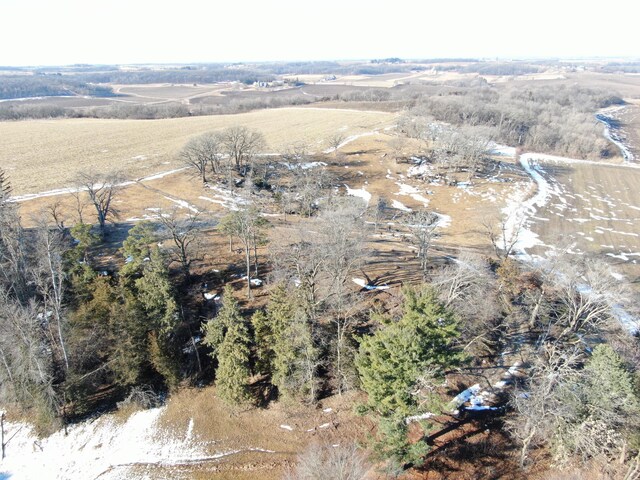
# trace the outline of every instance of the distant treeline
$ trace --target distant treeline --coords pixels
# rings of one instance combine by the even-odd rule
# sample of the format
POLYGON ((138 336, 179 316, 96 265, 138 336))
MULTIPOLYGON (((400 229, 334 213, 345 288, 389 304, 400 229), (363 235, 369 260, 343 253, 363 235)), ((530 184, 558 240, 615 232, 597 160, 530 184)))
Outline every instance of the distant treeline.
POLYGON ((640 62, 610 62, 599 69, 606 73, 640 73, 640 62))
POLYGON ((82 78, 88 81, 98 83, 133 84, 164 83, 176 83, 180 84, 193 83, 211 83, 236 81, 248 84, 256 82, 269 82, 275 80, 274 74, 253 69, 239 68, 228 68, 216 66, 216 69, 193 67, 188 67, 166 70, 151 70, 123 71, 119 70, 81 74, 82 78))
POLYGON ((465 65, 452 64, 454 65, 438 65, 433 68, 442 71, 452 71, 462 73, 476 73, 482 75, 527 75, 541 72, 545 68, 538 66, 529 64, 508 62, 504 63, 494 63, 477 62, 465 65))
POLYGON ((33 119, 62 118, 103 118, 126 119, 157 119, 209 115, 241 113, 260 109, 275 108, 293 105, 302 105, 324 100, 307 97, 301 95, 293 97, 265 97, 241 99, 235 99, 228 103, 222 104, 188 106, 175 102, 156 105, 126 104, 118 104, 101 107, 79 108, 65 108, 54 105, 12 105, 4 106, 0 103, 0 121, 11 121, 33 119))
POLYGON ((605 91, 564 85, 560 86, 545 86, 503 90, 490 87, 471 89, 467 91, 457 91, 453 94, 421 98, 412 111, 412 115, 460 126, 483 127, 490 140, 537 151, 584 158, 605 157, 609 155, 609 143, 602 137, 602 128, 594 119, 594 114, 597 110, 611 105, 624 103, 620 97, 605 91))
POLYGON ((108 97, 115 96, 110 86, 94 85, 84 79, 73 76, 53 75, 6 75, 0 77, 0 99, 12 99, 34 97, 86 95, 97 97, 108 97))
POLYGON ((332 95, 314 97, 301 94, 286 96, 279 96, 266 94, 253 97, 243 97, 233 98, 228 102, 216 104, 205 104, 185 105, 177 102, 149 105, 140 104, 118 103, 112 105, 95 107, 63 107, 58 105, 48 104, 37 105, 29 104, 0 104, 0 121, 14 121, 32 119, 63 118, 102 118, 125 119, 152 119, 175 118, 194 116, 230 114, 240 113, 263 109, 296 106, 329 101, 356 102, 384 102, 392 100, 397 100, 388 89, 372 88, 374 89, 348 90, 332 95))

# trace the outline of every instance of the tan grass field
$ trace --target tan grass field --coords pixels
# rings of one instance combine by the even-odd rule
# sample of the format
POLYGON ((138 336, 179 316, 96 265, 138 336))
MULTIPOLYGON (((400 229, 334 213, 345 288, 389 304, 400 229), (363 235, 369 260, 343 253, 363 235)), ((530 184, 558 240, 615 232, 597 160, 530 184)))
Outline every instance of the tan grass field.
POLYGON ((97 171, 120 170, 130 179, 180 167, 178 153, 189 138, 208 131, 221 130, 228 126, 243 125, 261 131, 267 140, 267 152, 278 152, 294 142, 307 142, 311 150, 327 149, 328 138, 339 130, 346 135, 353 135, 381 129, 394 123, 396 115, 390 113, 306 108, 282 108, 241 114, 153 120, 73 119, 41 120, 0 123, 0 166, 8 173, 16 195, 40 192, 74 185, 74 179, 81 171, 97 171))
POLYGON ((188 478, 203 479, 281 479, 287 466, 295 463, 296 454, 313 442, 337 444, 346 440, 363 442, 372 424, 367 418, 355 416, 351 407, 353 401, 361 400, 352 392, 342 397, 336 396, 324 399, 318 408, 275 403, 264 409, 232 409, 216 397, 214 386, 202 389, 184 390, 170 398, 166 411, 161 420, 163 427, 179 432, 186 430, 188 423, 193 420, 193 434, 200 444, 210 444, 211 454, 240 450, 245 452, 230 455, 219 460, 192 466, 186 465, 182 468, 157 466, 153 472, 164 478, 180 478, 179 473, 188 474, 188 478), (292 430, 284 429, 281 425, 287 425, 292 430))

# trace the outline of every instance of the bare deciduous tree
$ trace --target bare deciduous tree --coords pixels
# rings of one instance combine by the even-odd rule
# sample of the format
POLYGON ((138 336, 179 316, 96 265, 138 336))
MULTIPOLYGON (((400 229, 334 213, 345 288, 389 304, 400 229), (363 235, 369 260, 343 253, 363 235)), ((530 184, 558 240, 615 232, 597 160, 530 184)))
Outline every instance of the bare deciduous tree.
POLYGON ((404 151, 407 146, 407 141, 406 137, 398 135, 394 135, 387 143, 387 145, 391 151, 394 159, 397 164, 401 160, 404 155, 404 151))
POLYGON ((27 295, 28 285, 27 276, 27 261, 24 231, 22 227, 17 205, 10 201, 11 193, 11 186, 2 169, 0 169, 0 270, 5 289, 12 292, 18 298, 25 302, 27 295))
POLYGON ((118 213, 117 209, 113 206, 113 201, 120 190, 120 184, 122 179, 119 173, 98 174, 85 172, 80 174, 78 178, 80 185, 87 193, 92 204, 96 211, 100 234, 103 239, 106 232, 106 224, 110 217, 117 217, 118 213))
POLYGON ((51 229, 42 215, 38 220, 38 227, 35 238, 34 247, 35 264, 32 273, 35 284, 44 302, 43 308, 49 324, 52 324, 47 313, 52 312, 52 318, 56 326, 60 352, 66 369, 69 369, 69 362, 64 334, 65 317, 63 312, 65 301, 65 283, 66 275, 63 257, 68 247, 66 239, 61 231, 51 229))
POLYGON ((615 310, 629 301, 629 292, 623 283, 619 281, 612 275, 610 266, 604 261, 590 258, 568 258, 563 260, 558 258, 554 268, 557 273, 551 279, 553 289, 552 294, 561 305, 557 313, 557 325, 560 329, 555 333, 558 338, 562 338, 572 334, 593 332, 614 316, 615 310))
POLYGON ((436 232, 439 222, 439 218, 437 214, 424 210, 418 210, 407 215, 405 223, 411 234, 410 238, 413 244, 416 248, 416 255, 420 260, 420 264, 424 279, 426 280, 428 268, 428 254, 433 240, 436 236, 436 232))
POLYGON ((328 142, 330 149, 335 154, 333 155, 337 157, 339 149, 346 139, 345 135, 341 132, 337 132, 328 138, 328 142))
POLYGON ((303 215, 310 217, 318 207, 319 201, 323 194, 323 190, 329 186, 331 181, 326 168, 322 167, 304 169, 300 168, 292 171, 293 183, 291 191, 294 198, 299 207, 299 212, 303 215))
POLYGON ((388 201, 383 195, 379 196, 375 207, 373 212, 374 218, 374 229, 377 230, 380 222, 384 217, 386 211, 388 207, 388 201))
POLYGON ((350 441, 343 445, 311 444, 304 453, 299 456, 296 468, 287 471, 284 478, 288 480, 358 480, 364 479, 370 467, 363 451, 358 448, 356 442, 350 441))
POLYGON ((320 287, 322 267, 324 260, 320 246, 305 232, 298 232, 299 240, 292 243, 288 242, 278 245, 270 249, 271 261, 273 268, 272 274, 276 281, 284 281, 297 287, 301 300, 302 306, 309 318, 316 318, 316 312, 321 302, 319 291, 320 287))
POLYGON ((166 231, 174 245, 173 252, 175 260, 179 262, 185 275, 189 277, 191 264, 198 259, 199 249, 200 226, 199 221, 200 214, 197 212, 191 212, 185 217, 181 218, 178 213, 178 209, 173 209, 168 214, 160 215, 158 219, 166 231))
POLYGON ((239 173, 242 173, 246 167, 251 161, 252 157, 259 152, 259 150, 265 147, 265 140, 263 135, 259 131, 250 129, 244 126, 236 126, 225 129, 222 134, 223 143, 228 154, 235 163, 236 168, 239 173))
POLYGON ((345 284, 349 276, 355 271, 360 269, 364 256, 364 245, 365 225, 362 217, 366 206, 358 199, 348 197, 329 204, 320 214, 314 223, 313 230, 320 233, 320 238, 324 251, 322 255, 325 259, 323 268, 331 282, 330 295, 335 296, 341 295, 344 291, 345 284))
POLYGON ((499 310, 496 297, 496 281, 486 261, 477 255, 463 252, 457 259, 452 259, 452 263, 439 270, 432 279, 432 285, 438 290, 440 299, 446 307, 454 309, 462 319, 461 326, 466 344, 465 350, 472 347, 476 350, 487 351, 493 351, 496 343, 496 336, 503 327, 498 314, 499 310))
POLYGON ((9 297, 5 291, 0 290, 0 358, 2 362, 0 369, 0 398, 7 402, 18 401, 25 405, 36 406, 42 413, 54 414, 56 402, 53 386, 54 373, 50 353, 50 345, 43 327, 43 313, 38 314, 38 307, 33 301, 24 306, 9 297))
POLYGON ((497 258, 505 260, 512 254, 514 249, 517 244, 524 226, 525 215, 518 216, 516 212, 508 215, 502 215, 498 221, 498 227, 495 226, 495 222, 488 220, 484 220, 483 223, 485 234, 490 241, 493 247, 497 258))
POLYGON ((531 368, 530 379, 526 389, 516 389, 512 397, 512 404, 517 412, 516 416, 507 421, 507 427, 511 434, 521 443, 520 464, 524 467, 530 448, 544 443, 553 437, 555 427, 559 419, 565 415, 568 420, 575 415, 572 409, 572 404, 567 402, 568 396, 578 381, 578 374, 577 367, 584 357, 579 349, 563 350, 547 345, 537 357, 536 364, 531 368))
POLYGON ((257 247, 265 240, 261 230, 267 227, 268 223, 260 214, 258 210, 254 207, 247 207, 231 213, 221 220, 219 227, 223 232, 230 236, 235 236, 239 238, 244 248, 247 283, 247 296, 251 299, 251 256, 253 250, 254 260, 254 272, 257 277, 258 272, 257 247))
POLYGON ((207 172, 209 171, 213 174, 219 173, 221 169, 221 161, 223 157, 224 144, 222 136, 217 133, 207 132, 189 140, 180 153, 180 157, 185 165, 195 168, 199 175, 204 185, 207 181, 207 172))
POLYGON ((49 215, 54 222, 57 229, 61 232, 65 232, 64 217, 65 217, 61 202, 59 200, 48 205, 46 209, 49 215))

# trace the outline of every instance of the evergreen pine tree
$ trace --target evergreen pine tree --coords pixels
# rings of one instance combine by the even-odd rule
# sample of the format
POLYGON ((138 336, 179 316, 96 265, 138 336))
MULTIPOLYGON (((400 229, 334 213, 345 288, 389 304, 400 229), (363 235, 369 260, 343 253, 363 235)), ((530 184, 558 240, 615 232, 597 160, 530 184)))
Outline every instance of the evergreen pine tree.
POLYGON ((149 359, 154 368, 164 379, 167 386, 172 389, 176 387, 180 380, 180 370, 178 356, 178 351, 168 338, 162 335, 157 331, 150 331, 148 334, 148 339, 149 359))
POLYGON ((120 273, 124 275, 140 275, 144 264, 145 258, 149 258, 151 254, 151 249, 149 245, 154 241, 154 228, 150 221, 143 221, 132 227, 123 243, 122 252, 126 261, 120 273))
POLYGON ((177 304, 173 296, 172 289, 164 259, 160 250, 156 247, 151 252, 150 261, 146 263, 142 277, 135 282, 138 293, 138 298, 142 305, 148 317, 151 324, 157 330, 164 335, 171 335, 175 330, 178 324, 177 304))
POLYGON ((397 322, 385 321, 383 326, 372 335, 362 340, 356 360, 356 367, 362 383, 362 387, 368 395, 368 406, 378 414, 378 440, 374 446, 378 453, 399 465, 415 461, 425 453, 426 444, 422 442, 412 443, 407 439, 407 427, 404 420, 407 416, 420 412, 414 391, 418 382, 426 373, 435 378, 443 374, 445 369, 459 364, 464 357, 455 344, 459 335, 454 315, 438 301, 436 293, 429 288, 418 291, 406 289, 403 307, 403 317, 397 322))
POLYGON ((167 269, 161 251, 156 247, 151 252, 150 261, 146 262, 143 272, 143 276, 135 281, 138 299, 147 319, 149 330, 149 345, 150 359, 155 368, 165 379, 168 386, 172 387, 176 386, 180 378, 180 366, 177 336, 179 324, 179 319, 176 302, 173 295, 167 269))
POLYGON ((219 396, 232 405, 246 403, 249 398, 248 388, 250 351, 250 337, 245 321, 241 315, 237 302, 234 297, 232 287, 228 283, 223 290, 223 305, 217 316, 205 324, 203 328, 204 337, 203 342, 212 349, 211 357, 219 363, 216 372, 216 384, 219 396))
POLYGON ((218 366, 216 373, 216 381, 217 391, 220 397, 228 403, 236 405, 246 403, 250 398, 248 390, 248 380, 250 375, 249 366, 249 346, 250 340, 248 331, 243 321, 239 321, 230 325, 226 332, 224 339, 217 350, 218 366))
POLYGON ((122 386, 130 386, 139 383, 146 370, 149 360, 148 334, 149 330, 145 313, 140 303, 133 292, 120 285, 118 291, 119 302, 114 306, 111 317, 111 350, 110 354, 111 362, 111 369, 114 373, 115 381, 122 386))
POLYGON ((229 328, 233 325, 244 321, 239 310, 238 304, 233 295, 233 288, 228 284, 224 286, 223 295, 223 305, 216 317, 208 321, 203 327, 203 335, 204 333, 203 343, 211 348, 212 351, 210 355, 214 360, 217 359, 219 349, 229 328))
POLYGON ((274 354, 273 349, 273 332, 267 314, 261 310, 257 310, 251 318, 251 322, 253 329, 256 354, 256 359, 255 368, 257 372, 270 375, 272 372, 272 367, 274 354))
POLYGON ((294 311, 293 305, 283 284, 279 284, 270 292, 270 299, 266 313, 261 311, 256 312, 252 318, 257 359, 256 366, 257 370, 263 373, 269 374, 273 374, 274 364, 276 354, 276 350, 281 351, 287 349, 286 340, 284 333, 285 328, 289 323, 294 311))
POLYGON ((416 407, 415 396, 410 395, 418 379, 428 369, 432 372, 458 365, 464 356, 454 346, 459 334, 453 313, 444 307, 437 299, 436 293, 430 289, 420 291, 406 290, 403 308, 403 316, 397 323, 390 323, 380 329, 373 335, 362 340, 356 360, 356 364, 363 388, 369 394, 369 405, 381 415, 386 416, 396 413, 411 415, 416 407))
POLYGON ((608 416, 618 415, 622 416, 637 415, 640 411, 640 402, 634 386, 633 378, 620 357, 609 344, 600 344, 595 347, 591 357, 585 366, 587 400, 592 415, 604 414, 608 416))
POLYGON ((584 402, 588 419, 598 421, 621 434, 624 438, 637 446, 640 445, 640 396, 634 382, 633 376, 620 357, 609 344, 600 344, 594 348, 592 356, 586 364, 584 370, 585 381, 582 389, 584 393, 584 402))
MULTIPOLYGON (((318 388, 318 368, 320 364, 320 352, 315 343, 309 321, 301 308, 291 312, 289 316, 285 316, 273 321, 273 325, 278 325, 279 330, 274 334, 274 353, 272 382, 278 389, 280 395, 286 399, 297 399, 312 402, 316 400, 318 388)), ((287 310, 285 305, 280 305, 276 311, 284 315, 287 310)))
POLYGON ((70 232, 77 243, 75 247, 69 253, 75 260, 80 261, 87 262, 89 249, 95 246, 99 241, 99 237, 92 232, 92 225, 80 222, 71 227, 70 232))
POLYGON ((377 456, 383 459, 389 459, 395 466, 398 470, 402 471, 407 463, 416 463, 428 452, 429 448, 428 444, 423 441, 412 443, 408 440, 408 426, 405 421, 403 416, 398 414, 387 417, 383 417, 378 421, 377 441, 373 444, 373 449, 377 456))

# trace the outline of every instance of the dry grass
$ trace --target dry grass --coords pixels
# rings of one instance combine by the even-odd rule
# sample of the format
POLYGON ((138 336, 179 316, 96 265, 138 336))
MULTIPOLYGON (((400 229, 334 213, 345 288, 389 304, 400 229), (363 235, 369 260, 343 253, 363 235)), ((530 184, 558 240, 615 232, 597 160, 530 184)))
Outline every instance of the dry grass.
POLYGON ((231 125, 243 125, 260 130, 266 137, 269 151, 280 151, 290 143, 302 141, 308 142, 311 149, 325 149, 330 136, 341 128, 347 136, 382 128, 394 122, 395 115, 386 113, 320 109, 284 108, 243 114, 154 120, 71 119, 0 122, 0 164, 10 177, 16 195, 39 192, 73 185, 73 180, 79 171, 121 169, 130 179, 180 166, 177 154, 188 139, 203 132, 222 129, 231 125))
POLYGON ((233 409, 216 397, 214 386, 201 389, 184 390, 171 397, 166 411, 161 420, 161 426, 169 428, 174 432, 186 432, 189 422, 193 419, 193 434, 198 443, 208 445, 211 454, 240 450, 240 452, 215 461, 175 468, 158 467, 156 472, 175 478, 185 475, 189 478, 204 479, 250 478, 279 479, 287 466, 295 462, 298 453, 304 451, 307 445, 313 442, 333 443, 363 441, 372 424, 367 418, 354 416, 351 406, 357 399, 354 394, 324 399, 320 408, 274 403, 266 409, 233 409), (292 430, 284 429, 279 425, 288 425, 292 430), (261 449, 270 451, 249 451, 249 449, 261 449), (318 428, 327 423, 330 427, 318 428))

